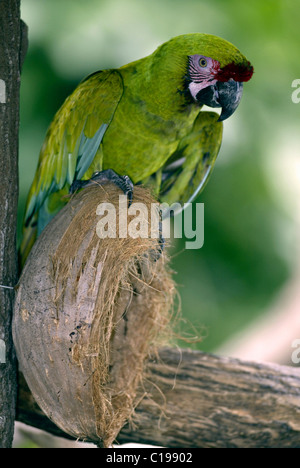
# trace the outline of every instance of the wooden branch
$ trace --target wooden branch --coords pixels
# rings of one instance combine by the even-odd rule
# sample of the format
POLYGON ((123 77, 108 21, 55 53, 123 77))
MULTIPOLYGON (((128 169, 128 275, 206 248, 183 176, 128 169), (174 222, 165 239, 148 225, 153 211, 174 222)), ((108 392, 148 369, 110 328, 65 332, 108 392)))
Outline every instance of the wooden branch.
POLYGON ((17 282, 16 228, 18 193, 18 145, 19 111, 20 61, 20 56, 25 54, 21 50, 22 37, 20 18, 20 0, 6 0, 0 2, 0 181, 0 281, 1 286, 0 291, 0 448, 11 447, 14 427, 16 399, 16 360, 13 348, 11 333, 11 322, 14 294, 13 290, 2 286, 14 287, 17 282))
MULTIPOLYGON (((134 425, 130 424, 123 428, 118 437, 117 443, 133 442, 180 448, 204 447, 269 448, 277 447, 300 448, 300 369, 283 366, 244 362, 237 359, 216 356, 195 351, 164 348, 160 351, 159 358, 149 362, 147 366, 147 384, 145 389, 148 395, 140 402, 133 419, 134 425)), ((49 421, 37 407, 24 383, 20 382, 19 420, 64 437, 68 437, 49 421)))

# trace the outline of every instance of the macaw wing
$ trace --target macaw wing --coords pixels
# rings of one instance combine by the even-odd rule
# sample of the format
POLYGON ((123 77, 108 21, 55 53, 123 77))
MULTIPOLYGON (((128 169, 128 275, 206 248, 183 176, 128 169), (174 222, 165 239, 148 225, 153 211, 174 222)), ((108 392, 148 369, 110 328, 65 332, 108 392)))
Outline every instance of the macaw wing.
POLYGON ((100 146, 104 134, 112 119, 123 92, 123 84, 120 74, 114 70, 106 70, 97 72, 87 77, 67 99, 56 115, 48 130, 44 144, 41 151, 37 170, 28 197, 25 215, 25 227, 29 224, 31 219, 40 209, 50 195, 63 189, 67 192, 69 187, 75 179, 86 178, 85 174, 91 165, 100 146))
POLYGON ((174 203, 191 203, 203 189, 213 169, 221 144, 223 127, 222 122, 218 122, 219 114, 212 112, 200 112, 194 124, 192 131, 185 137, 181 140, 175 153, 169 159, 161 170, 160 176, 160 186, 159 195, 160 201, 171 205, 174 203))

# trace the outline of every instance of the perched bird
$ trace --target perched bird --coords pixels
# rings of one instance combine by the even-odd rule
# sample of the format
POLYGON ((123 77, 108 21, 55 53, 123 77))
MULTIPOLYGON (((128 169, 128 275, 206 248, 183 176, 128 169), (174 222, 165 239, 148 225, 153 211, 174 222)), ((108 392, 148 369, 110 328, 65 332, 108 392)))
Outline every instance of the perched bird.
POLYGON ((132 184, 140 183, 152 186, 158 200, 171 204, 175 202, 184 203, 192 200, 202 190, 213 167, 221 144, 222 134, 222 121, 231 116, 238 106, 242 95, 243 83, 252 77, 253 67, 241 52, 229 42, 212 35, 196 33, 176 37, 161 45, 151 55, 117 69, 99 71, 85 78, 64 103, 55 116, 49 128, 41 151, 37 169, 27 200, 21 249, 21 257, 24 262, 37 236, 67 201, 66 194, 92 182, 103 182, 111 180, 121 187, 125 193, 132 194, 132 184), (203 104, 222 108, 221 114, 200 111, 203 104))

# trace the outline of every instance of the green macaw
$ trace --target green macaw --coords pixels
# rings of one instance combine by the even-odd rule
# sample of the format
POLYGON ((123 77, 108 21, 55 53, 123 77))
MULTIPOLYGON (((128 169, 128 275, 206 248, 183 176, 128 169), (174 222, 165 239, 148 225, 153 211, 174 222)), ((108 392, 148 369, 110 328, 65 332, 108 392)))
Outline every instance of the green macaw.
POLYGON ((52 218, 68 200, 67 193, 88 184, 90 180, 101 182, 112 180, 131 196, 132 190, 131 183, 151 185, 159 201, 171 204, 175 202, 183 203, 191 201, 202 190, 213 167, 221 144, 222 134, 222 121, 231 116, 238 106, 242 95, 243 82, 250 80, 254 69, 242 53, 229 42, 212 35, 196 33, 176 37, 163 44, 149 56, 117 69, 99 71, 85 78, 64 103, 55 116, 49 128, 41 151, 37 169, 28 197, 24 221, 23 238, 20 250, 22 262, 24 262, 37 236, 52 218), (200 111, 203 104, 214 107, 222 107, 222 114, 200 111))

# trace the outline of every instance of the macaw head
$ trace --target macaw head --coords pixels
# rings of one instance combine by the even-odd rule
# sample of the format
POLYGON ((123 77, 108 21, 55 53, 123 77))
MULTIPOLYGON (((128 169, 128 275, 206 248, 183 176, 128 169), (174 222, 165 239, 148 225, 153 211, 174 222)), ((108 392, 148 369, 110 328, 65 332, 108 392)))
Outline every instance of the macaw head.
POLYGON ((243 91, 243 82, 250 80, 253 73, 253 68, 249 62, 245 63, 236 63, 233 61, 222 67, 218 59, 198 54, 193 54, 188 57, 187 86, 192 98, 198 103, 207 105, 210 107, 221 107, 222 111, 220 116, 219 121, 223 121, 232 115, 239 105, 243 91))
POLYGON ((232 115, 237 108, 241 99, 243 90, 243 82, 249 81, 253 74, 253 67, 243 54, 231 43, 214 35, 195 33, 175 37, 158 48, 155 55, 161 65, 159 74, 165 81, 170 88, 171 76, 181 77, 182 85, 176 89, 182 92, 193 102, 211 107, 221 107, 222 111, 219 120, 223 121, 232 115))

